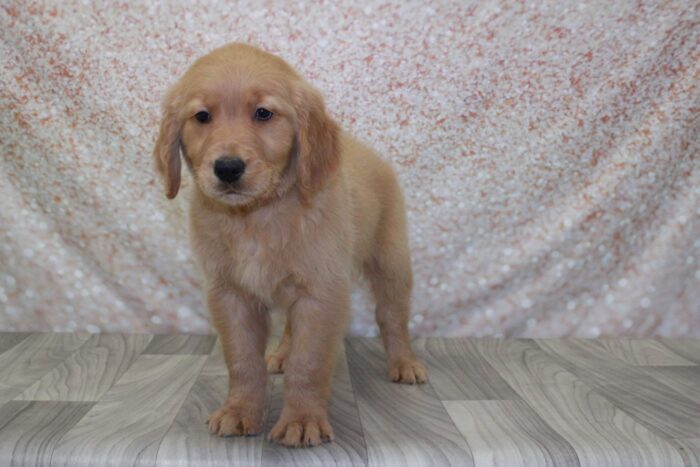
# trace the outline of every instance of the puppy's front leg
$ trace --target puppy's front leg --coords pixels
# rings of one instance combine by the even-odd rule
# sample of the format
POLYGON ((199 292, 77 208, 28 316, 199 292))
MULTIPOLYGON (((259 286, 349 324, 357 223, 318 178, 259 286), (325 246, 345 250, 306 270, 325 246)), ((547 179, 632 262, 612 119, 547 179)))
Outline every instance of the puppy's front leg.
POLYGON ((262 429, 267 375, 264 354, 268 328, 268 318, 264 309, 235 291, 225 287, 215 287, 208 293, 208 304, 214 325, 218 332, 229 374, 229 395, 221 408, 211 414, 208 421, 210 432, 221 436, 242 435, 251 435, 259 433, 262 429))
POLYGON ((334 299, 323 301, 309 297, 300 298, 289 311, 288 319, 291 325, 291 348, 285 364, 285 403, 278 421, 267 437, 290 447, 314 446, 333 438, 333 431, 328 420, 327 409, 336 352, 343 335, 349 307, 349 299, 347 292, 339 294, 336 290, 334 299))

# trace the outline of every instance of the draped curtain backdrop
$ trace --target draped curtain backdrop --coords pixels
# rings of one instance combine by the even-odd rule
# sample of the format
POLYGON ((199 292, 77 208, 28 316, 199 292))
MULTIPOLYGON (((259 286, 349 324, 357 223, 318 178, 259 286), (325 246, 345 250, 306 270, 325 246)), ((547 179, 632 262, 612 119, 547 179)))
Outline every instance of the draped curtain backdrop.
MULTIPOLYGON (((186 209, 191 180, 174 202, 166 201, 150 159, 159 121, 159 104, 165 90, 199 56, 230 41, 250 42, 285 58, 324 93, 331 115, 394 164, 406 193, 415 278, 412 331, 423 335, 612 336, 700 336, 700 3, 696 1, 416 1, 112 2, 71 1, 35 2, 3 0, 0 7, 0 330, 167 332, 210 332, 199 275, 188 244, 186 209)), ((376 335, 370 304, 364 295, 356 292, 351 332, 376 335)))

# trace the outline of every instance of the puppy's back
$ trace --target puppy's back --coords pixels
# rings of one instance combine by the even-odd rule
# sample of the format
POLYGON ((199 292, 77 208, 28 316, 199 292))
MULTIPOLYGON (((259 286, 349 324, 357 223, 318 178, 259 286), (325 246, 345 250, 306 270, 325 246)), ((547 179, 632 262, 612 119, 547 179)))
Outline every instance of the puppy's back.
POLYGON ((404 204, 403 196, 395 174, 390 164, 382 159, 371 149, 349 135, 343 133, 342 142, 342 169, 348 184, 353 210, 354 225, 356 230, 356 260, 363 262, 371 255, 381 241, 379 237, 381 229, 405 229, 404 204))

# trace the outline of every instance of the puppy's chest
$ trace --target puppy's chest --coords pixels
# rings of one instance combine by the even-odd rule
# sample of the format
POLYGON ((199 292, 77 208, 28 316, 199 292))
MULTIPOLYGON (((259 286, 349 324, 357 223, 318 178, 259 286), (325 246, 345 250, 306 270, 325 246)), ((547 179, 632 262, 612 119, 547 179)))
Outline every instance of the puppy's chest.
POLYGON ((231 264, 229 272, 233 281, 251 293, 268 302, 274 301, 275 292, 283 281, 290 276, 290 250, 287 238, 274 232, 267 232, 263 230, 244 231, 241 235, 229 235, 224 239, 231 264))

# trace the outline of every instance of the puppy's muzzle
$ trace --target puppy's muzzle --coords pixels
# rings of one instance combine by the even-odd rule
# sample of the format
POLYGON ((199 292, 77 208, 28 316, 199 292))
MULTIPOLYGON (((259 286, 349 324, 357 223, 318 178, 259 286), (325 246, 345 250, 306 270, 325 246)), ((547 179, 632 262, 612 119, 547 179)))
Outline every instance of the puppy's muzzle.
POLYGON ((233 183, 239 180, 245 172, 245 162, 239 158, 229 156, 225 156, 216 160, 214 164, 214 173, 218 179, 225 183, 233 183))

